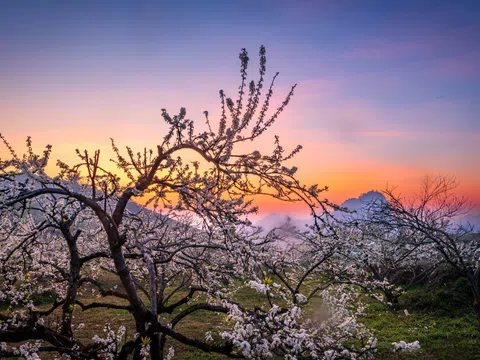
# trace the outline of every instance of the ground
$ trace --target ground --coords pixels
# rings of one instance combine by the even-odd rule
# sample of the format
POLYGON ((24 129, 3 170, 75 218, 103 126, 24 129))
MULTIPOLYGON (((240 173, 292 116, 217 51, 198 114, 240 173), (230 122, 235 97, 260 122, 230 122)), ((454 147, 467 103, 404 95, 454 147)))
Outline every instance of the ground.
MULTIPOLYGON (((384 306, 369 300, 370 305, 366 315, 360 320, 373 329, 378 340, 379 350, 376 358, 382 360, 434 359, 451 360, 458 359, 469 360, 480 359, 480 331, 476 323, 474 314, 468 311, 458 311, 453 314, 419 311, 410 311, 407 316, 402 308, 395 311, 387 310, 384 306), (391 347, 391 343, 400 340, 410 341, 419 340, 422 349, 414 353, 404 354, 396 354, 386 349, 391 347)), ((95 309, 82 312, 80 308, 76 305, 73 321, 75 325, 82 323, 86 326, 79 332, 82 341, 90 341, 94 334, 103 334, 102 330, 105 323, 109 323, 114 330, 123 325, 127 326, 127 336, 131 336, 134 331, 133 323, 128 312, 121 310, 101 310, 95 309)), ((222 323, 223 314, 218 315, 210 312, 200 311, 191 315, 182 322, 177 328, 187 335, 195 336, 201 339, 205 332, 222 323)), ((174 341, 169 341, 166 346, 173 346, 176 352, 174 359, 182 360, 205 359, 222 359, 226 357, 214 354, 207 354, 174 341)), ((264 301, 259 295, 250 290, 245 290, 238 295, 238 301, 247 307, 264 301)), ((112 301, 120 304, 123 300, 113 299, 83 298, 83 302, 96 301, 112 301)), ((59 321, 59 311, 50 316, 49 321, 59 321)), ((54 359, 54 356, 43 354, 41 359, 54 359)), ((48 307, 47 303, 41 307, 48 307)))

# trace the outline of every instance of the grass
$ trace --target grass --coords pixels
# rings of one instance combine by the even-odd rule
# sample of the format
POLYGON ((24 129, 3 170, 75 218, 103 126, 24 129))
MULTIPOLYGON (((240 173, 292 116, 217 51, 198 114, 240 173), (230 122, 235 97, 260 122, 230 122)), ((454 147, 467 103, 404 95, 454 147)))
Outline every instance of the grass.
MULTIPOLYGON (((460 310, 450 314, 445 312, 423 311, 412 311, 407 317, 401 309, 394 312, 388 311, 381 305, 372 301, 369 305, 367 314, 360 319, 373 331, 378 340, 379 350, 375 359, 386 360, 414 360, 418 359, 433 360, 452 360, 456 359, 473 360, 480 360, 480 332, 476 325, 474 313, 467 310, 460 310), (421 348, 418 352, 399 354, 386 349, 391 347, 391 343, 400 340, 410 341, 419 340, 421 348)), ((78 332, 79 340, 85 343, 91 342, 92 337, 96 334, 102 335, 104 324, 108 322, 115 331, 123 324, 127 329, 127 338, 131 338, 135 330, 131 315, 125 310, 93 310, 83 311, 76 305, 73 317, 73 322, 75 326, 82 323, 86 326, 78 332)), ((177 329, 186 335, 202 339, 205 332, 221 325, 224 314, 216 314, 205 311, 199 311, 190 315, 178 325, 177 329)), ((170 339, 167 343, 167 348, 172 345, 175 350, 175 359, 189 360, 200 359, 225 359, 222 355, 204 353, 170 339)), ((251 289, 246 289, 237 294, 236 300, 246 307, 251 308, 256 305, 263 304, 266 300, 251 289)), ((85 297, 81 300, 87 303, 95 301, 110 302, 118 304, 125 304, 123 300, 115 298, 93 298, 85 297)), ((48 322, 60 321, 60 311, 58 310, 49 317, 48 322)), ((164 322, 189 305, 184 305, 173 314, 161 317, 164 322)), ((55 359, 55 354, 42 354, 41 358, 46 360, 55 359)), ((314 302, 310 311, 314 312, 319 303, 314 302)), ((48 309, 48 305, 43 303, 40 307, 48 309)), ((184 294, 178 294, 178 298, 184 294)))
POLYGON ((361 319, 374 333, 378 340, 378 350, 377 359, 391 360, 395 359, 456 360, 460 359, 469 360, 480 359, 480 331, 477 326, 474 313, 466 311, 461 314, 450 316, 444 313, 432 312, 411 312, 407 317, 402 310, 394 312, 388 311, 380 304, 371 304, 367 315, 361 319), (419 340, 421 349, 413 353, 397 354, 385 349, 393 342, 401 340, 410 341, 419 340))

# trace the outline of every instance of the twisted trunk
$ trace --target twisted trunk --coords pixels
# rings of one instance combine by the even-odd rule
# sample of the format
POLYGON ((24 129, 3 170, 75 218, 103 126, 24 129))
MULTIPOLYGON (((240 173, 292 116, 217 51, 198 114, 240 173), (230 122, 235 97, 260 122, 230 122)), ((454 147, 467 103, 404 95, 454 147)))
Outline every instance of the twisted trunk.
POLYGON ((62 233, 66 240, 69 248, 70 256, 69 282, 66 297, 62 309, 62 317, 60 333, 65 336, 71 338, 73 337, 72 324, 72 317, 76 298, 80 282, 80 274, 81 262, 76 242, 80 234, 80 230, 74 235, 71 234, 68 225, 63 225, 61 229, 62 233))

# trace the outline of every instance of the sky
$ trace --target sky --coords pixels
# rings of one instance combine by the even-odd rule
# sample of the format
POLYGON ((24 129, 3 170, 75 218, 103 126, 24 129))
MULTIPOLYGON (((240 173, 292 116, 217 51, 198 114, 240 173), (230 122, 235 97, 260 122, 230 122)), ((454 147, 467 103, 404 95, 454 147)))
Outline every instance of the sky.
MULTIPOLYGON (((271 148, 276 133, 288 149, 302 143, 304 149, 295 159, 302 182, 330 186, 328 198, 339 203, 368 191, 396 185, 406 194, 412 194, 425 174, 455 174, 460 184, 458 192, 480 204, 480 30, 480 1, 363 1, 325 0, 225 1, 44 1, 2 0, 0 7, 0 131, 20 152, 25 138, 30 135, 39 150, 48 143, 53 145, 53 158, 74 162, 74 148, 100 149, 109 157, 109 137, 115 138, 119 146, 129 145, 136 149, 156 146, 166 131, 160 116, 162 107, 175 114, 184 105, 189 117, 203 124, 203 111, 208 110, 213 118, 219 114, 219 88, 234 96, 240 82, 238 52, 246 47, 251 59, 249 78, 257 79, 259 46, 265 44, 267 51, 267 75, 280 73, 274 95, 278 104, 288 92, 291 85, 298 84, 294 97, 279 120, 257 145, 262 151, 271 148)), ((257 202, 263 211, 293 212, 298 208, 260 198, 257 202)))

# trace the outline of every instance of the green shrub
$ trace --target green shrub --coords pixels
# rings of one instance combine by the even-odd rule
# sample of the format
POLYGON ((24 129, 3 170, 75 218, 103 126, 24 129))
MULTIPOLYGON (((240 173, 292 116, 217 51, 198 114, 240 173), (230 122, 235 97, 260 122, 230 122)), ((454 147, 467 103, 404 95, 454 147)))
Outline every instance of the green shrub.
POLYGON ((473 296, 467 278, 461 277, 455 280, 444 283, 440 286, 435 286, 438 284, 431 284, 410 290, 399 298, 399 302, 401 306, 411 310, 420 311, 433 311, 442 313, 446 315, 454 315, 471 311, 473 300, 473 296))

